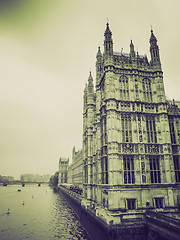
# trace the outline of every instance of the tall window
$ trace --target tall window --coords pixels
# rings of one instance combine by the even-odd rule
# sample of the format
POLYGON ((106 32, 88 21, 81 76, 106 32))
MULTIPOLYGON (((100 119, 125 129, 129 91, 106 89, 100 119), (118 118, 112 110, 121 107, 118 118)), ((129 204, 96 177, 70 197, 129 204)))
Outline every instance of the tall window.
POLYGON ((85 160, 84 164, 84 168, 85 180, 84 178, 86 184, 87 182, 88 184, 88 169, 87 160, 85 160))
POLYGON ((61 173, 61 183, 63 183, 63 173, 61 173))
POLYGON ((127 203, 127 209, 130 210, 136 209, 136 199, 126 199, 127 203))
POLYGON ((101 180, 102 184, 108 184, 108 162, 107 157, 105 157, 101 159, 101 180))
POLYGON ((129 92, 128 79, 127 77, 123 75, 124 76, 121 76, 119 80, 120 88, 120 99, 123 100, 128 100, 129 98, 129 92))
POLYGON ((169 119, 170 132, 171 136, 171 140, 172 144, 176 144, 175 130, 174 127, 174 119, 172 118, 169 119))
POLYGON ((144 98, 144 100, 149 102, 152 101, 152 94, 151 85, 151 81, 148 79, 143 79, 142 83, 144 98))
POLYGON ((124 183, 126 184, 130 184, 135 183, 134 168, 134 161, 132 156, 123 156, 124 173, 124 183))
POLYGON ((151 183, 161 183, 160 169, 159 158, 158 156, 151 156, 149 157, 150 169, 150 173, 151 183))
POLYGON ((67 171, 65 174, 64 182, 67 183, 67 171))
POLYGON ((90 167, 90 182, 92 185, 93 181, 93 164, 91 164, 90 167))
POLYGON ((104 81, 101 85, 101 99, 104 99, 105 92, 104 89, 104 81))
POLYGON ((147 115, 146 120, 147 136, 149 144, 150 142, 153 143, 157 143, 157 135, 156 131, 155 118, 154 116, 148 116, 147 115))
POLYGON ((155 198, 154 201, 156 209, 157 208, 163 208, 163 198, 155 198))
POLYGON ((132 130, 131 123, 131 115, 129 114, 123 114, 121 115, 122 131, 122 138, 123 142, 132 142, 132 132, 131 128, 132 130))
POLYGON ((101 144, 102 146, 106 144, 107 144, 107 138, 106 123, 106 116, 104 116, 101 120, 101 144))
POLYGON ((173 156, 174 164, 175 174, 175 178, 176 182, 180 182, 180 161, 179 156, 173 156))

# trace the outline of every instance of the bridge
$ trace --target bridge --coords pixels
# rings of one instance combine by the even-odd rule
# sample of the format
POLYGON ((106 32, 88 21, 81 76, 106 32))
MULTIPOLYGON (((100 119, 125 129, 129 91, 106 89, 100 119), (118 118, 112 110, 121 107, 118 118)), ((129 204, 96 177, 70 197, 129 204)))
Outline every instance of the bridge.
MULTIPOLYGON (((27 184, 38 184, 36 185, 41 184, 39 185, 44 184, 49 184, 49 182, 41 182, 35 181, 37 182, 31 182, 23 181, 23 182, 18 180, 16 181, 7 181, 3 183, 6 183, 8 185, 22 185, 24 182, 25 186, 27 184)), ((4 184, 2 183, 0 183, 0 184, 4 184)))
POLYGON ((172 213, 164 213, 147 210, 146 213, 145 218, 147 223, 148 229, 148 240, 179 240, 180 238, 180 214, 179 212, 171 214, 172 213))

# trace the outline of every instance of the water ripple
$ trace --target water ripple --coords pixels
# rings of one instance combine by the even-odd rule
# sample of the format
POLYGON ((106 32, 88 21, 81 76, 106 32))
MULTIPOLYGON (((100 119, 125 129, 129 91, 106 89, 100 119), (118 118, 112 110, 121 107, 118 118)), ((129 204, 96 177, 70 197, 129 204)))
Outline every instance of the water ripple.
POLYGON ((64 198, 60 194, 56 193, 46 185, 39 187, 35 185, 28 185, 19 192, 16 191, 20 186, 15 186, 1 187, 0 188, 1 193, 0 198, 0 239, 7 240, 22 240, 26 239, 33 240, 60 239, 65 240, 69 239, 78 240, 78 239, 85 240, 89 239, 87 234, 84 228, 79 221, 72 209, 68 205, 64 198), (10 214, 8 215, 6 214, 8 209, 10 209, 10 214), (24 202, 24 205, 21 204, 24 202))

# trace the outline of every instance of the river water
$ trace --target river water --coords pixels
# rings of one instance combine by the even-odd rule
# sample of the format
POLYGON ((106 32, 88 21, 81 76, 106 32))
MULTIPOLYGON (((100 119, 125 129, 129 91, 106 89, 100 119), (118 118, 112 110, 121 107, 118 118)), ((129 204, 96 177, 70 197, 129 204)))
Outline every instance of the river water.
POLYGON ((77 217, 64 198, 58 193, 54 193, 52 189, 47 185, 41 185, 39 188, 37 184, 27 184, 24 188, 19 185, 9 185, 5 187, 0 186, 0 240, 23 240, 27 239, 32 240, 43 240, 54 239, 52 240, 60 239, 64 240, 68 239, 72 239, 76 240, 80 239, 89 240, 87 233, 79 221, 77 217), (22 191, 18 191, 19 188, 22 191))

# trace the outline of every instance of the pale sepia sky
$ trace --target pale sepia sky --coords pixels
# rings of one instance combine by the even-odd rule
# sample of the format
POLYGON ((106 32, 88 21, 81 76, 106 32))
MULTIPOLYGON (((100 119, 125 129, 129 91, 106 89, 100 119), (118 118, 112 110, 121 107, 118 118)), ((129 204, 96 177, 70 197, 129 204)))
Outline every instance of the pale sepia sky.
POLYGON ((58 169, 58 162, 60 157, 71 157, 72 148, 80 149, 82 145, 82 101, 84 87, 91 69, 95 81, 95 63, 98 46, 103 50, 104 31, 108 20, 112 31, 115 51, 129 52, 129 45, 132 38, 136 50, 141 54, 145 54, 149 57, 149 43, 151 24, 158 41, 164 77, 166 95, 170 99, 180 100, 180 80, 178 72, 179 68, 180 42, 180 16, 179 12, 180 6, 180 0, 110 0, 36 0, 7 0, 10 6, 0 5, 0 107, 1 111, 0 138, 0 175, 11 175, 17 178, 22 173, 54 174, 58 169))

